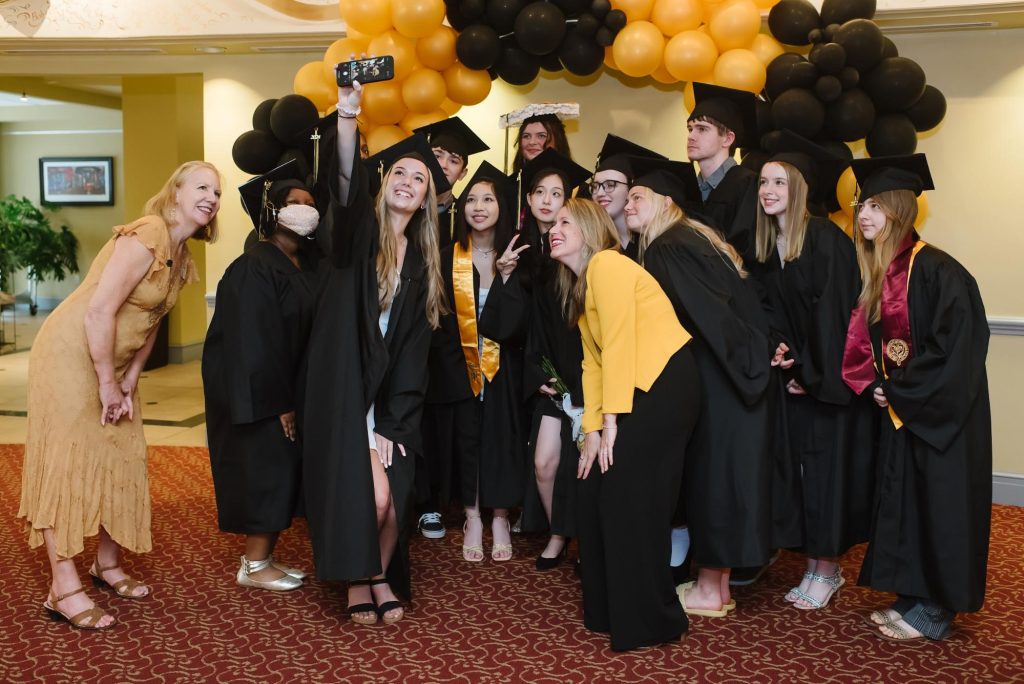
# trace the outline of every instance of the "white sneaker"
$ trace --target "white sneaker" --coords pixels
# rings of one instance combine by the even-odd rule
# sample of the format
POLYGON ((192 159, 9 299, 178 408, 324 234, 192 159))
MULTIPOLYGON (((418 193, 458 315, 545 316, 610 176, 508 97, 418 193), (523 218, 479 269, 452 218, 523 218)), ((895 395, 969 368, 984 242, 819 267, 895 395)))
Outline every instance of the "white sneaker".
POLYGON ((440 513, 434 512, 428 512, 421 515, 418 522, 418 528, 423 537, 430 539, 439 539, 444 537, 446 533, 440 513))

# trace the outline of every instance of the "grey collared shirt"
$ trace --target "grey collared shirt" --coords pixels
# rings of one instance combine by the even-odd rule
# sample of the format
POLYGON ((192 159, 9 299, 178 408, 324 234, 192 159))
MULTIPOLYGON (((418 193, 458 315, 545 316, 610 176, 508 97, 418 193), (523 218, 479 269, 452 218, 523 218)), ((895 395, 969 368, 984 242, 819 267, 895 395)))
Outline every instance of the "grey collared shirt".
POLYGON ((702 174, 698 174, 698 183, 703 202, 706 202, 710 194, 721 182, 728 171, 737 164, 734 158, 728 157, 709 177, 705 178, 702 174))

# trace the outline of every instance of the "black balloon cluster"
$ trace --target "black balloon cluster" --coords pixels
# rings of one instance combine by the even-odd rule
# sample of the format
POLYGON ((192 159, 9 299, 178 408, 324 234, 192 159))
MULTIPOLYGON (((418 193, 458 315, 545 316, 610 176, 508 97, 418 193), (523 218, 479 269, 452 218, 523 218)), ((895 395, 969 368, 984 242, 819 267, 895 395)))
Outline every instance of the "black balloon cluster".
POLYGON ((303 95, 290 94, 278 99, 268 99, 259 104, 253 113, 253 129, 244 133, 237 138, 232 148, 233 160, 238 168, 249 174, 260 175, 291 158, 299 159, 302 166, 307 166, 302 149, 309 145, 309 133, 311 128, 316 125, 320 117, 315 104, 303 95))
POLYGON ((550 71, 565 69, 574 74, 584 76, 594 73, 602 66, 605 47, 611 46, 616 34, 626 25, 626 15, 620 10, 612 10, 609 0, 558 0, 542 1, 516 0, 446 0, 448 22, 459 33, 456 43, 456 52, 460 62, 471 69, 488 70, 493 78, 499 78, 513 85, 524 85, 536 78, 541 68, 550 71))
MULTIPOLYGON (((900 56, 894 43, 883 35, 872 19, 876 8, 875 0, 825 0, 820 13, 808 0, 782 0, 769 11, 768 26, 773 36, 785 45, 812 46, 807 56, 795 53, 784 53, 768 64, 765 91, 770 103, 770 116, 762 132, 788 128, 809 138, 847 142, 865 139, 868 155, 875 156, 912 154, 917 147, 917 132, 930 130, 940 123, 946 113, 946 100, 939 90, 927 84, 923 69, 913 60, 900 56)), ((770 150, 772 133, 761 145, 770 150)))

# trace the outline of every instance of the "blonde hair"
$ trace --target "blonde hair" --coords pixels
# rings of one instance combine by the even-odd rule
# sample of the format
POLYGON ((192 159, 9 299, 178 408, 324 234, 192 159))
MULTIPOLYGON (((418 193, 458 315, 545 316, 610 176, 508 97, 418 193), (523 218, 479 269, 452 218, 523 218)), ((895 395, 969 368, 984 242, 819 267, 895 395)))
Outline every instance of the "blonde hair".
POLYGON ((865 239, 861 231, 856 229, 859 220, 860 204, 853 218, 857 258, 862 280, 862 289, 857 303, 864 308, 870 323, 880 321, 880 301, 886 272, 897 250, 904 240, 914 229, 913 224, 917 216, 917 203, 915 194, 909 190, 889 190, 868 198, 878 204, 886 219, 886 223, 873 241, 865 239))
MULTIPOLYGON (((788 199, 785 213, 787 218, 786 243, 785 254, 781 256, 785 262, 793 261, 800 257, 805 239, 810 213, 807 209, 808 185, 799 170, 790 164, 778 160, 764 164, 773 163, 781 167, 786 173, 788 188, 788 199)), ((755 242, 756 252, 755 259, 762 264, 769 259, 781 230, 776 216, 765 213, 760 201, 757 202, 757 209, 755 242)))
POLYGON ((685 212, 673 201, 665 202, 666 197, 644 186, 634 186, 630 191, 638 190, 644 193, 647 200, 655 206, 655 210, 641 234, 638 243, 639 262, 643 265, 644 255, 649 245, 674 225, 681 225, 701 235, 720 253, 725 255, 732 263, 741 278, 746 278, 747 274, 739 253, 715 230, 709 226, 686 216, 685 212))
MULTIPOLYGON (((151 197, 146 203, 143 211, 144 215, 150 215, 159 216, 169 227, 176 224, 177 193, 188 176, 200 169, 208 169, 221 178, 220 172, 215 166, 207 162, 199 160, 194 160, 182 164, 171 174, 158 193, 151 197)), ((212 220, 195 233, 192 237, 209 243, 215 241, 217 236, 217 219, 216 214, 212 220)))
POLYGON ((560 264, 557 279, 557 286, 564 316, 569 326, 574 327, 585 309, 586 287, 586 274, 589 263, 593 256, 603 250, 612 249, 619 251, 621 245, 617 231, 607 212, 592 200, 579 198, 569 198, 562 207, 567 211, 581 231, 583 242, 582 252, 583 258, 583 267, 578 277, 565 264, 560 264))
MULTIPOLYGON (((409 222, 418 224, 412 236, 424 259, 427 289, 426 314, 428 322, 433 330, 439 327, 441 315, 447 312, 441 271, 437 213, 435 209, 437 202, 434 182, 429 170, 426 172, 428 180, 424 208, 417 210, 409 222)), ((385 189, 393 167, 384 176, 375 203, 376 212, 379 228, 379 246, 376 262, 379 307, 382 312, 389 307, 397 294, 400 277, 397 263, 398 253, 398 240, 391 224, 392 212, 387 206, 385 189)), ((409 158, 420 159, 416 156, 409 158)))

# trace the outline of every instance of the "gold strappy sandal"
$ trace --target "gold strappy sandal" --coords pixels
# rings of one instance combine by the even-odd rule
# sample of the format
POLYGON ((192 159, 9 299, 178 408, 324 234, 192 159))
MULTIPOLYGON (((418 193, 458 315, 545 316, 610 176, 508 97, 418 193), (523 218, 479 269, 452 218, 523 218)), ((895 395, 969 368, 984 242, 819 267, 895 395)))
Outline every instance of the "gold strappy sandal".
POLYGON ((107 588, 113 590, 119 597, 136 600, 147 598, 151 593, 151 588, 142 582, 137 581, 127 577, 112 584, 103 579, 103 573, 115 569, 119 569, 119 566, 103 567, 99 567, 95 561, 90 568, 89 573, 95 586, 99 588, 107 588), (147 589, 146 593, 139 595, 134 594, 135 590, 140 587, 144 587, 147 589))
POLYGON ((85 592, 85 588, 81 586, 76 590, 56 596, 51 591, 43 606, 53 620, 57 621, 62 620, 67 621, 73 628, 85 630, 103 630, 112 628, 117 624, 116 620, 107 625, 99 626, 99 621, 108 613, 95 605, 72 616, 65 613, 58 608, 59 603, 69 597, 85 592))

